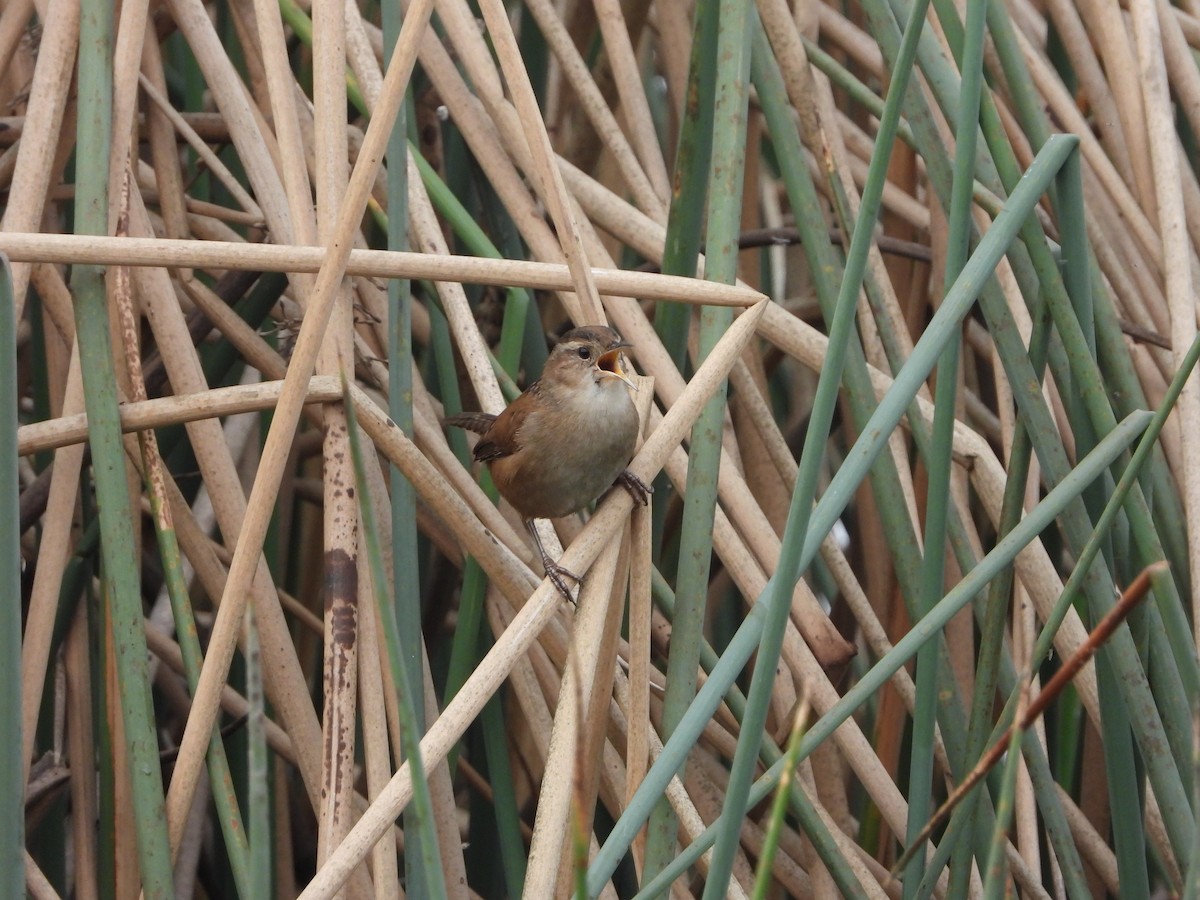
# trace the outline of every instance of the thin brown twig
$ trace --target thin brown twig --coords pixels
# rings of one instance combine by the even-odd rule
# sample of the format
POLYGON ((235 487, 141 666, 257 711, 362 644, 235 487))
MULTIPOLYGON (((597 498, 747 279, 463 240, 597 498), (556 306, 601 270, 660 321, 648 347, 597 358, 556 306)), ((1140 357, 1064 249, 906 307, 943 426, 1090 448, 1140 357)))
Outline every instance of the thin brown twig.
POLYGON ((1009 726, 980 759, 966 779, 955 789, 913 841, 891 870, 893 878, 901 871, 917 850, 925 844, 932 832, 963 800, 966 796, 988 773, 1008 748, 1014 728, 1029 729, 1048 706, 1074 678, 1150 590, 1152 578, 1169 567, 1167 561, 1159 561, 1148 566, 1133 580, 1114 606, 1101 620, 1089 634, 1087 639, 1046 684, 1035 700, 1019 716, 1019 721, 1009 726))

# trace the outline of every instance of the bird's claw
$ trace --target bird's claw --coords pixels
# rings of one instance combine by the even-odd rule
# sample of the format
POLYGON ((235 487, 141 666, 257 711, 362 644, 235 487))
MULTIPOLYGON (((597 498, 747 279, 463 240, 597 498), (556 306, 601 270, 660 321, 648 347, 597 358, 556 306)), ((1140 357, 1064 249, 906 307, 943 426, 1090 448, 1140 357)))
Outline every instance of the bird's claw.
POLYGON ((617 478, 616 483, 620 484, 630 495, 636 504, 647 507, 650 496, 653 492, 653 487, 647 484, 640 478, 628 469, 624 469, 617 478))
POLYGON ((576 598, 569 589, 564 579, 570 579, 578 585, 582 583, 582 578, 548 559, 544 559, 543 564, 547 577, 562 596, 572 604, 576 604, 576 598))

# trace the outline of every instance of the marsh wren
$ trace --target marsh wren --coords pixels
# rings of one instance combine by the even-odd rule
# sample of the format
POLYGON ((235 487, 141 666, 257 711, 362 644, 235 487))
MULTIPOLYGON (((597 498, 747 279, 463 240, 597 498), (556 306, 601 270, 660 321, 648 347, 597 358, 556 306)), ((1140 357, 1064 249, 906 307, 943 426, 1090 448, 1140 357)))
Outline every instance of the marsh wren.
POLYGON ((498 491, 520 513, 533 536, 548 577, 565 598, 573 599, 563 579, 581 580, 549 558, 533 525, 536 518, 559 518, 580 511, 617 482, 629 492, 635 502, 645 506, 653 489, 625 467, 633 456, 640 420, 628 391, 637 389, 621 366, 621 351, 629 345, 611 328, 593 324, 568 331, 550 353, 542 375, 498 415, 469 413, 448 417, 445 423, 480 433, 473 459, 487 464, 498 491))

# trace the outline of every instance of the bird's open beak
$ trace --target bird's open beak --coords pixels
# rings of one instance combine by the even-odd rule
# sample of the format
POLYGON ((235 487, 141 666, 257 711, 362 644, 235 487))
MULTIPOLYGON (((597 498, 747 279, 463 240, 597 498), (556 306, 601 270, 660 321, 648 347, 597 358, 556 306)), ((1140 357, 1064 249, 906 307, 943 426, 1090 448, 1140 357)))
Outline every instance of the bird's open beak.
POLYGON ((597 365, 601 372, 614 376, 623 382, 631 389, 636 392, 638 389, 636 385, 623 369, 620 362, 622 349, 631 345, 621 344, 601 355, 597 361, 597 365))

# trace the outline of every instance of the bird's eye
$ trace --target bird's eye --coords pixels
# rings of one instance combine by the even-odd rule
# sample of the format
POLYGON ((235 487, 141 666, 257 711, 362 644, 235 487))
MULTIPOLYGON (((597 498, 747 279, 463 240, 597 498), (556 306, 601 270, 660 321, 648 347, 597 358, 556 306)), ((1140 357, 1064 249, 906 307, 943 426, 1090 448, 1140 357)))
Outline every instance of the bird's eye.
POLYGON ((577 349, 577 353, 579 357, 583 360, 589 360, 591 357, 591 349, 585 346, 577 349))

